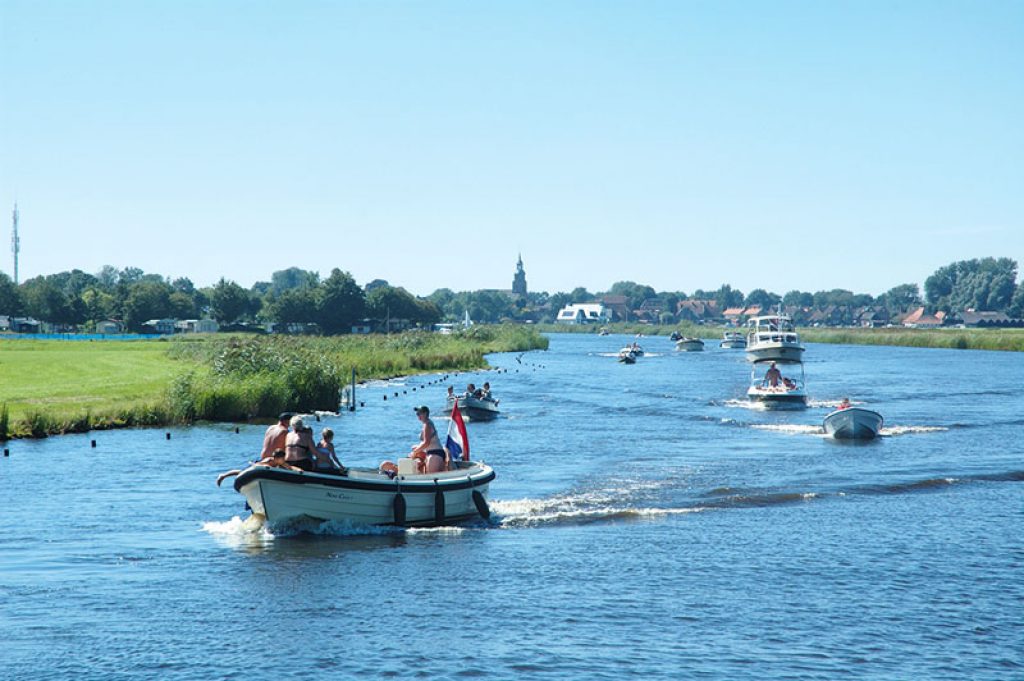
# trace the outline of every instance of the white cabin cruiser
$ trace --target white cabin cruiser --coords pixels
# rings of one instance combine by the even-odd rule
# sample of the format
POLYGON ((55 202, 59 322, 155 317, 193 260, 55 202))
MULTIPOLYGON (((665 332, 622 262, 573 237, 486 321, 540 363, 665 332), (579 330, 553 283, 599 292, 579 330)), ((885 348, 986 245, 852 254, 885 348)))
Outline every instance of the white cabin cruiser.
POLYGON ((676 346, 677 350, 689 352, 696 351, 704 351, 704 342, 699 338, 687 337, 683 337, 676 341, 676 346))
POLYGON ((486 519, 490 513, 486 500, 489 484, 496 477, 493 469, 482 462, 458 461, 458 467, 450 471, 417 475, 413 459, 399 459, 397 474, 392 478, 377 469, 349 468, 346 475, 290 470, 254 465, 239 474, 234 481, 234 489, 244 495, 253 513, 262 515, 271 523, 303 518, 325 521, 342 521, 360 525, 435 526, 473 518, 478 515, 486 519))
POLYGON ((878 435, 883 423, 882 415, 872 410, 858 407, 842 407, 824 416, 823 425, 825 433, 837 439, 873 439, 878 435))
POLYGON ((498 401, 488 396, 478 397, 471 395, 452 396, 447 399, 444 414, 450 415, 457 398, 459 409, 464 417, 472 421, 486 421, 495 419, 500 413, 498 406, 498 401))
POLYGON ((801 362, 804 350, 791 319, 783 314, 752 317, 749 321, 746 342, 746 351, 748 360, 755 362, 771 360, 789 362, 801 362))
POLYGON ((805 377, 802 363, 798 362, 785 363, 773 361, 760 361, 754 363, 751 373, 751 382, 747 392, 749 401, 763 405, 766 409, 804 409, 807 405, 807 396, 805 386, 805 377), (795 370, 799 366, 799 376, 795 375, 795 370), (788 374, 784 376, 783 369, 788 374))
POLYGON ((723 337, 720 343, 720 347, 726 349, 741 349, 746 347, 747 343, 746 339, 742 333, 738 332, 724 332, 723 337))

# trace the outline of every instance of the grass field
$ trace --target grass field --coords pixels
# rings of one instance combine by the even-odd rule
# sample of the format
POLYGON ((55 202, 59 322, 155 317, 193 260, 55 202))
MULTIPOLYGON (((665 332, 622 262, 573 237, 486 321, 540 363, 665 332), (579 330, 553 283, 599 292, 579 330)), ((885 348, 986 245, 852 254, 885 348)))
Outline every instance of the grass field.
POLYGON ((285 410, 337 409, 339 392, 355 368, 360 380, 434 371, 471 369, 485 366, 484 353, 547 348, 547 340, 534 330, 510 326, 477 328, 452 336, 415 332, 388 336, 336 337, 273 337, 220 335, 163 340, 115 341, 23 340, 0 339, 0 439, 139 425, 160 425, 201 420, 230 421, 269 416, 285 410))

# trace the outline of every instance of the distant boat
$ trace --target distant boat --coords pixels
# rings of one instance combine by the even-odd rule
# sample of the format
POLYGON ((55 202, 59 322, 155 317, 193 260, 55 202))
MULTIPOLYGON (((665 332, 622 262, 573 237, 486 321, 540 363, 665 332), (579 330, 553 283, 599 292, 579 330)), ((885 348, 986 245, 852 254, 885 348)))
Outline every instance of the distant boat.
POLYGON ((636 362, 637 356, 632 347, 628 346, 621 349, 618 354, 618 361, 627 364, 633 364, 636 362))
POLYGON ((742 333, 738 332, 724 332, 723 337, 720 343, 720 347, 726 349, 741 349, 746 347, 747 343, 746 339, 742 333))
POLYGON ((670 340, 675 341, 677 341, 683 338, 682 334, 677 331, 673 331, 671 335, 670 336, 670 340))
POLYGON ((766 370, 766 362, 762 361, 754 363, 751 373, 751 382, 747 392, 748 398, 751 402, 760 404, 769 409, 805 409, 807 401, 803 364, 799 362, 785 363, 772 361, 766 370), (796 367, 799 367, 799 376, 782 374, 783 369, 791 374, 796 367), (772 367, 778 368, 778 374, 773 376, 771 372, 772 367))
POLYGON ((790 317, 780 314, 754 317, 749 320, 746 347, 747 358, 753 362, 767 361, 800 362, 805 348, 800 345, 800 340, 790 317))
MULTIPOLYGON (((471 421, 488 421, 493 420, 499 416, 498 401, 489 397, 477 397, 469 395, 461 395, 457 397, 462 415, 471 421)), ((455 404, 456 396, 446 399, 445 415, 450 415, 455 404)))
POLYGON ((609 335, 609 331, 607 329, 603 328, 601 330, 600 328, 598 335, 601 336, 605 336, 609 335))
POLYGON ((682 337, 676 341, 676 346, 677 350, 689 352, 698 351, 704 351, 704 343, 700 338, 686 337, 682 337))
POLYGON ((883 416, 877 412, 868 409, 857 407, 848 407, 835 410, 824 417, 823 426, 825 433, 837 439, 872 439, 876 437, 883 424, 883 416))

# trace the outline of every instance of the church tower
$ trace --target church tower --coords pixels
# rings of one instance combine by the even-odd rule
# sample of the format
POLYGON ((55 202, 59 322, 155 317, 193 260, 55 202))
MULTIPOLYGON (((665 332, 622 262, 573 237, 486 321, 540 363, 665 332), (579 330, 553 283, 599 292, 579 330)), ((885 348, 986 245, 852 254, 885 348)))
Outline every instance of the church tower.
POLYGON ((521 256, 521 253, 518 259, 516 272, 513 279, 512 290, 515 296, 519 298, 525 298, 527 295, 527 286, 526 277, 521 256))

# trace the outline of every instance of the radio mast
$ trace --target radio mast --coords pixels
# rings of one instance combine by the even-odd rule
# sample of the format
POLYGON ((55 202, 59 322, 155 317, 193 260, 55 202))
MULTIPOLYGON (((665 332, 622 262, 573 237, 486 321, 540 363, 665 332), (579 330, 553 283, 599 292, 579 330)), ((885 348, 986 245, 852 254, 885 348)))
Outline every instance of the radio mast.
POLYGON ((19 212, 18 211, 17 203, 15 202, 13 213, 13 226, 11 242, 11 249, 13 257, 13 273, 14 275, 13 280, 16 287, 19 283, 18 264, 18 259, 20 248, 20 239, 18 235, 19 212))

